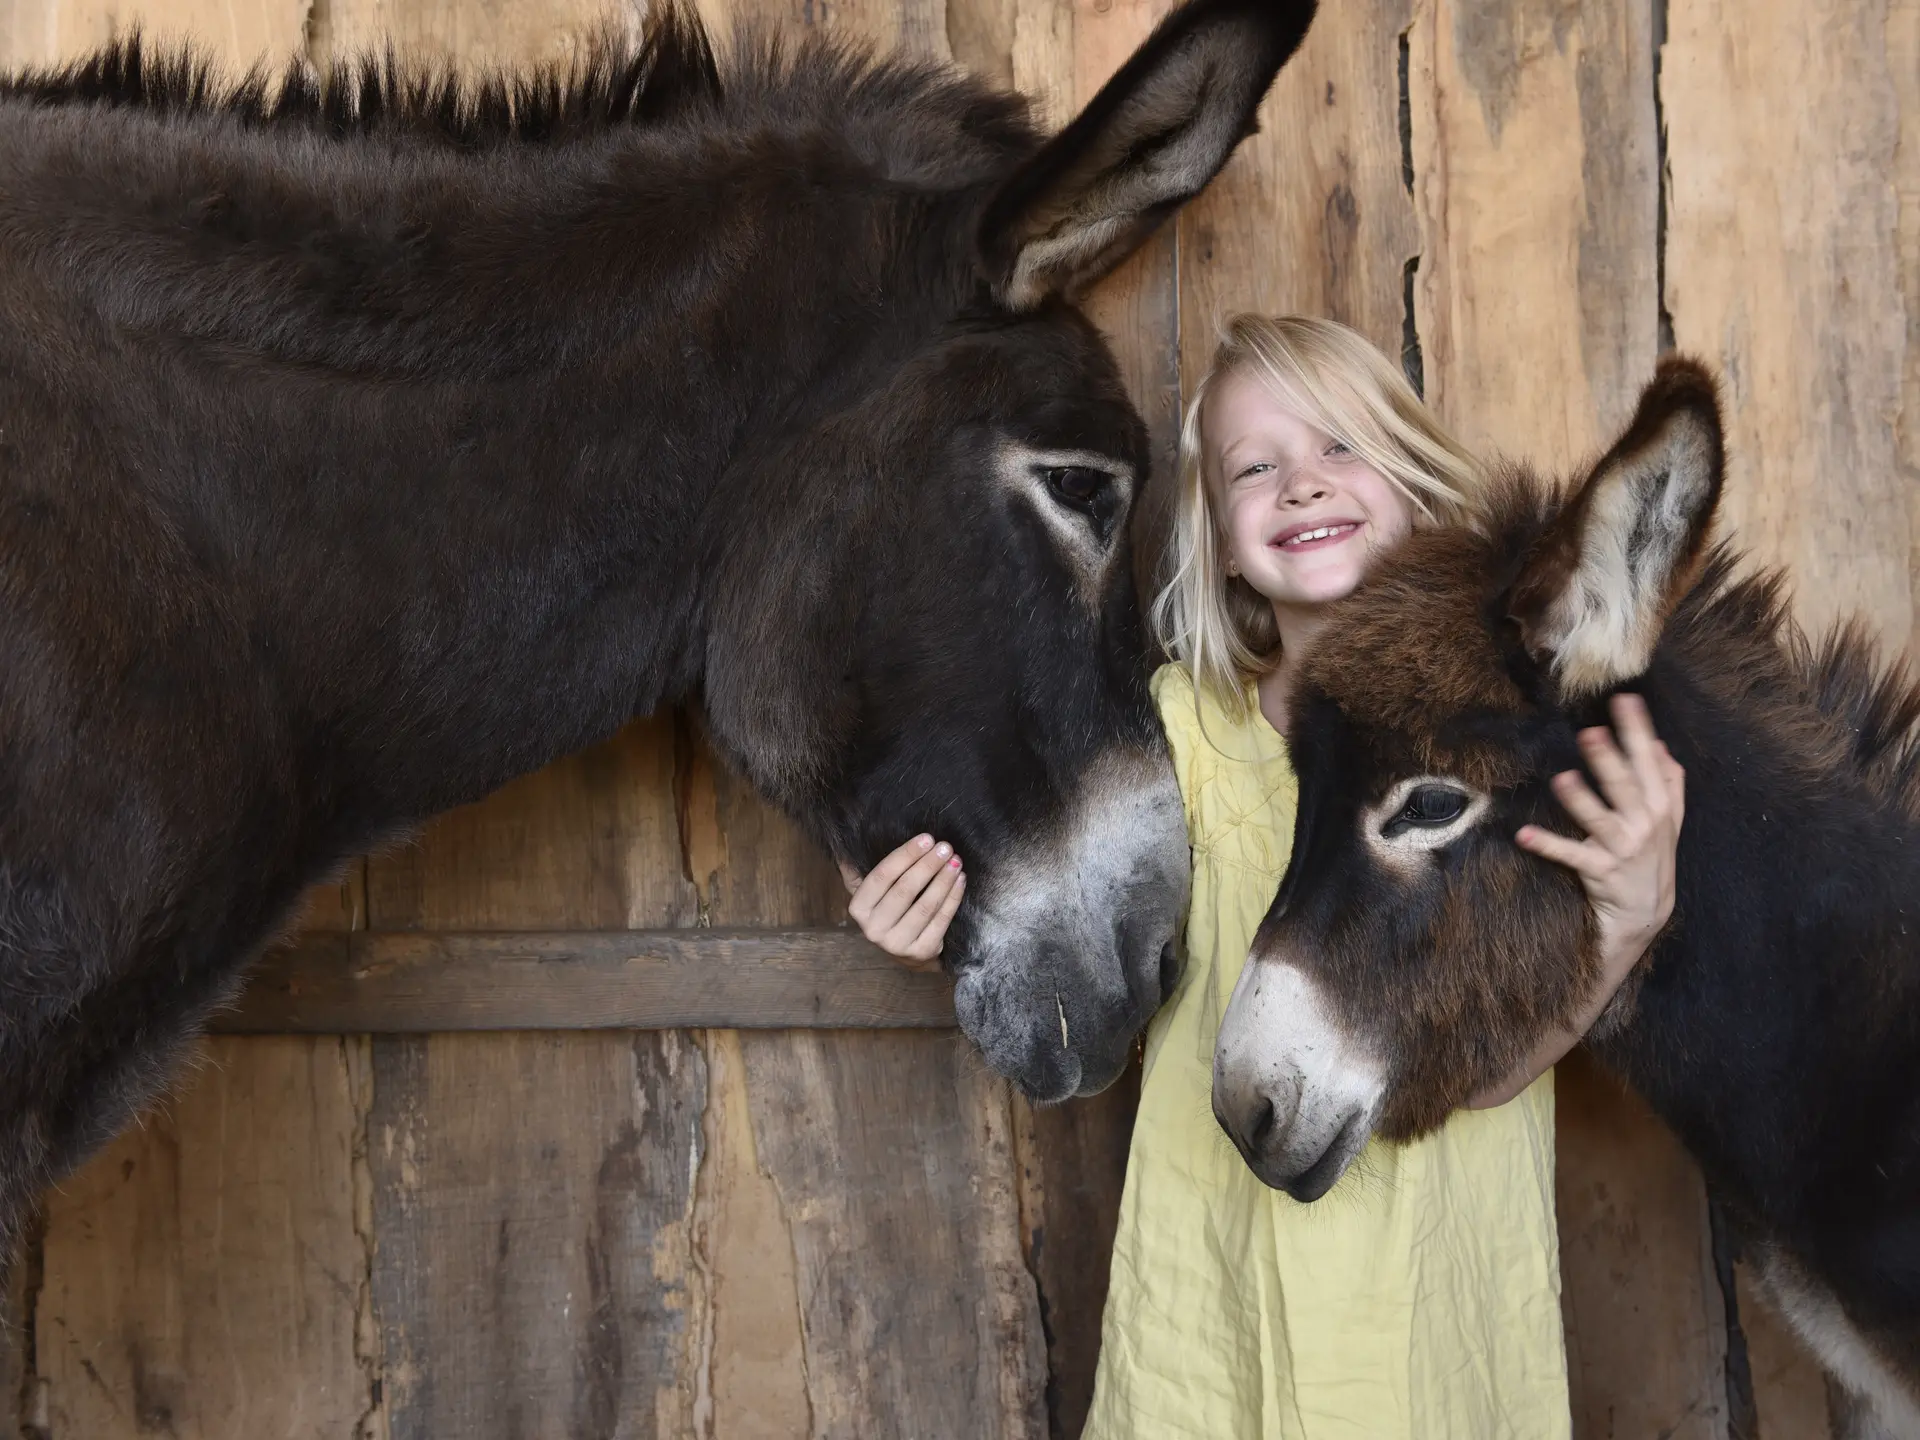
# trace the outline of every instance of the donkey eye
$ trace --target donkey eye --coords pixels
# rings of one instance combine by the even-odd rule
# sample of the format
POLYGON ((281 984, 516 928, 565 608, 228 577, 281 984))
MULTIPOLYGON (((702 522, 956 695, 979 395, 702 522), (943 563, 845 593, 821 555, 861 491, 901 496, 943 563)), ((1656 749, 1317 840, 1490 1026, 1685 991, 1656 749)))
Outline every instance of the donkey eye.
POLYGON ((1383 827, 1382 835, 1390 838, 1412 828, 1431 828, 1445 826, 1459 819, 1466 807, 1468 797, 1459 791, 1441 785, 1423 785, 1415 788, 1409 795, 1401 810, 1383 827))
POLYGON ((1045 469, 1043 477, 1050 493, 1058 502, 1070 508, 1091 513, 1110 489, 1111 477, 1104 471, 1089 466, 1053 466, 1045 469))

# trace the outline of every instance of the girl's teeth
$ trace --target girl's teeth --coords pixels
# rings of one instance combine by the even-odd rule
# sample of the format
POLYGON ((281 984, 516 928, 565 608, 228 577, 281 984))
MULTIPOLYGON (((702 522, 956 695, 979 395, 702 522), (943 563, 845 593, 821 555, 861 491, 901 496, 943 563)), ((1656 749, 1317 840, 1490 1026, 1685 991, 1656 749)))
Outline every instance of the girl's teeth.
POLYGON ((1329 526, 1302 533, 1290 538, 1284 543, 1288 545, 1296 545, 1323 538, 1327 538, 1348 527, 1338 526, 1329 526))

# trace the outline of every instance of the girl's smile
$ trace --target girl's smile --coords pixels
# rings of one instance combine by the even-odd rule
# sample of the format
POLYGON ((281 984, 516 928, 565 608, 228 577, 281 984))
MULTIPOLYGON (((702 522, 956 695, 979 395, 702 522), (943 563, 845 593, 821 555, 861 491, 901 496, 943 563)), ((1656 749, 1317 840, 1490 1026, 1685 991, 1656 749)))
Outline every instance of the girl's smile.
POLYGON ((1364 522, 1357 520, 1341 520, 1304 522, 1289 526, 1277 533, 1268 543, 1270 547, 1296 551, 1311 548, 1323 548, 1342 543, 1359 534, 1364 522))

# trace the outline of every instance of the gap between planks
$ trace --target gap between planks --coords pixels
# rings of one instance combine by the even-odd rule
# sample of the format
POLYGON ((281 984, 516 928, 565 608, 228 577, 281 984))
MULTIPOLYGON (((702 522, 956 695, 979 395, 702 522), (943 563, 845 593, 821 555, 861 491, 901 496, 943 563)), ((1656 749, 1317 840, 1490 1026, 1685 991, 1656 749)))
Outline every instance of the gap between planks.
POLYGON ((716 1028, 950 1028, 956 1024, 950 979, 905 969, 851 930, 817 928, 788 930, 638 930, 562 932, 314 932, 261 959, 235 1005, 213 1017, 210 1029, 227 1034, 384 1034, 470 1031, 716 1028))

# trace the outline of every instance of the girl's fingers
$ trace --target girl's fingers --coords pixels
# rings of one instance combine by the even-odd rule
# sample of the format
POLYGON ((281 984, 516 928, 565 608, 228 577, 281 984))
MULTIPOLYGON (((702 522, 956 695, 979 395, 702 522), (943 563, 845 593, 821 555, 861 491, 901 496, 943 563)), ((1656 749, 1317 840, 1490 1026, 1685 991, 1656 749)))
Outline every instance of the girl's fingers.
POLYGON ((944 936, 965 894, 966 878, 964 871, 956 871, 954 883, 929 924, 926 933, 934 937, 934 954, 938 955, 943 945, 944 936))
POLYGON ((921 892, 947 862, 952 849, 943 842, 933 846, 900 874, 876 902, 863 926, 869 935, 876 933, 889 934, 893 932, 921 892))
POLYGON ((1655 820, 1663 819, 1667 808, 1668 792, 1661 745, 1654 730, 1650 713, 1643 699, 1637 695, 1622 694, 1614 696, 1610 707, 1615 729, 1636 778, 1643 802, 1655 820))
MULTIPOLYGON (((1599 782, 1600 790, 1618 821, 1644 813, 1645 804, 1637 777, 1612 735, 1603 728, 1596 727, 1582 732, 1579 738, 1586 763, 1599 782)), ((1599 839, 1609 838, 1595 832, 1599 839)))
POLYGON ((859 871, 846 861, 842 860, 838 862, 839 871, 849 895, 856 895, 864 878, 859 871))
POLYGON ((1574 840, 1538 826, 1528 825, 1516 834, 1516 842, 1524 849, 1574 870, 1584 876, 1600 871, 1611 863, 1611 856, 1590 842, 1574 840))
POLYGON ((1552 785, 1556 797, 1567 812, 1594 841, 1607 848, 1624 842, 1624 832, 1618 815, 1592 790, 1578 771, 1567 771, 1555 776, 1552 785))
POLYGON ((881 860, 860 884, 849 907, 849 915, 864 928, 875 907, 904 872, 931 851, 935 842, 931 835, 923 833, 904 843, 881 860))
POLYGON ((1674 758, 1663 743, 1660 747, 1663 765, 1663 773, 1668 795, 1669 811, 1672 823, 1676 833, 1684 823, 1685 800, 1685 770, 1674 758))
POLYGON ((901 948, 919 954, 924 935, 961 874, 958 857, 946 858, 939 872, 931 878, 909 908, 904 912, 889 932, 890 948, 901 948))

